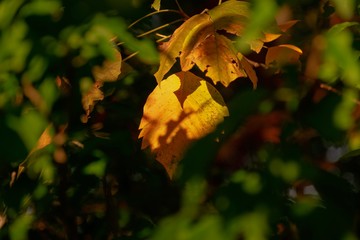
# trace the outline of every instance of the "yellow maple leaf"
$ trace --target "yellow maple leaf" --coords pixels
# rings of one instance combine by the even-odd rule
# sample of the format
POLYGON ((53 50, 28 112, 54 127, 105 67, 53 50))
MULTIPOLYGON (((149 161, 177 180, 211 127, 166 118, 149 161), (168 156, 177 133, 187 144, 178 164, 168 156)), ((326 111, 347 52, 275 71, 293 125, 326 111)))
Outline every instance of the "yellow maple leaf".
MULTIPOLYGON (((159 85, 165 75, 172 67, 178 57, 182 71, 189 71, 196 64, 214 83, 221 82, 224 86, 228 86, 231 82, 240 77, 249 77, 255 89, 257 82, 257 78, 252 64, 240 52, 233 40, 229 39, 229 34, 240 38, 246 29, 246 24, 251 16, 250 5, 248 2, 240 1, 227 1, 210 10, 193 16, 184 22, 173 34, 168 42, 162 44, 160 48, 160 65, 158 71, 154 74, 159 85)), ((278 39, 282 34, 286 30, 296 23, 296 21, 290 21, 281 25, 272 27, 265 32, 257 39, 251 39, 247 43, 252 51, 259 54, 265 43, 278 39)))
POLYGON ((237 61, 236 57, 237 53, 234 47, 231 51, 235 51, 235 53, 227 54, 227 59, 224 59, 225 63, 231 63, 224 68, 224 63, 221 63, 221 56, 219 55, 224 48, 229 46, 230 39, 224 40, 225 37, 217 33, 218 30, 226 30, 232 34, 241 34, 244 28, 244 22, 248 16, 249 12, 249 4, 245 2, 233 1, 229 1, 222 4, 207 12, 195 15, 186 21, 175 31, 170 40, 162 45, 160 51, 160 65, 158 70, 155 74, 158 84, 162 80, 166 73, 168 72, 179 57, 182 70, 187 71, 191 69, 195 63, 204 70, 208 70, 207 75, 212 79, 214 83, 221 82, 226 86, 238 77, 246 77, 246 73, 241 68, 239 63, 235 71, 233 61, 237 61), (201 50, 206 49, 215 48, 222 45, 221 49, 210 50, 211 54, 207 56, 203 55, 203 60, 208 59, 212 65, 207 64, 200 60, 194 61, 201 50), (227 73, 218 72, 221 68, 227 73))
POLYGON ((162 82, 161 87, 157 86, 149 96, 145 104, 143 116, 139 128, 141 131, 138 138, 143 138, 142 143, 142 148, 150 147, 152 151, 156 153, 157 160, 163 165, 170 177, 172 177, 183 154, 191 142, 204 136, 212 131, 223 118, 229 114, 226 106, 221 95, 211 84, 189 72, 180 72, 170 76, 162 82))

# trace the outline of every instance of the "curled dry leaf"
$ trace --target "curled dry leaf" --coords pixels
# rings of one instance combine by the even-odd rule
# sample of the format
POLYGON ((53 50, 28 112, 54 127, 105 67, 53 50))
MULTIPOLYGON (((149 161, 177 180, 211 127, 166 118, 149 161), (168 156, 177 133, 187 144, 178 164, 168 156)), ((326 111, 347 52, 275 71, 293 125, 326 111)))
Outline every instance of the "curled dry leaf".
MULTIPOLYGON (((172 67, 179 57, 182 71, 188 71, 196 64, 214 83, 221 82, 224 86, 228 86, 231 82, 240 77, 249 77, 255 89, 257 82, 257 78, 253 67, 234 45, 234 41, 229 38, 229 34, 240 38, 246 29, 246 24, 251 14, 249 2, 239 1, 227 1, 208 11, 193 16, 184 22, 173 34, 169 41, 160 45, 160 65, 158 70, 155 74, 157 82, 160 83, 166 74, 172 67)), ((264 46, 264 43, 273 41, 279 38, 283 32, 292 26, 297 21, 291 21, 273 28, 276 29, 265 33, 258 39, 252 40, 248 43, 250 47, 254 52, 259 53, 264 46)))
POLYGON ((96 81, 92 86, 90 90, 85 94, 83 95, 82 100, 82 104, 84 109, 86 113, 86 118, 85 116, 82 120, 83 122, 87 122, 87 119, 94 108, 95 104, 99 101, 103 100, 104 99, 104 95, 101 89, 102 85, 103 87, 103 82, 99 81, 96 81))
POLYGON ((301 49, 293 45, 285 44, 276 46, 272 47, 269 47, 266 56, 265 63, 266 65, 270 65, 271 63, 275 62, 279 65, 282 65, 286 63, 294 63, 298 61, 299 57, 302 53, 301 49))
POLYGON ((92 73, 94 77, 95 81, 90 89, 87 93, 83 95, 82 100, 82 104, 84 109, 86 113, 85 117, 82 120, 86 122, 96 103, 96 102, 100 101, 104 99, 104 95, 101 89, 104 82, 110 82, 117 81, 121 72, 122 58, 120 52, 114 47, 114 59, 107 59, 103 62, 101 66, 93 66, 92 73))
POLYGON ((229 114, 226 106, 220 94, 211 84, 189 72, 180 72, 172 75, 162 82, 161 87, 157 86, 149 96, 145 104, 143 116, 139 128, 141 131, 138 138, 143 138, 142 143, 142 148, 150 147, 152 151, 156 153, 157 160, 163 165, 170 177, 172 177, 180 160, 189 144, 195 140, 200 138, 211 132, 223 118, 229 114))
POLYGON ((122 58, 120 52, 116 49, 114 47, 114 59, 107 59, 103 62, 101 66, 94 66, 92 70, 92 73, 96 81, 105 82, 110 81, 112 82, 117 80, 121 72, 121 68, 122 58))

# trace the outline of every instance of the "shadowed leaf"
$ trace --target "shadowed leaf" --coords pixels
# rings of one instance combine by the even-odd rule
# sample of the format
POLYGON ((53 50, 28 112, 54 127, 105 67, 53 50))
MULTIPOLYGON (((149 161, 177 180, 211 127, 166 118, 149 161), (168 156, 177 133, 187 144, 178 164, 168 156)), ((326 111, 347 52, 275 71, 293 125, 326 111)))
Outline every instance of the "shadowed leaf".
POLYGON ((166 169, 171 178, 174 174, 177 165, 186 149, 191 142, 202 137, 211 132, 224 117, 228 115, 228 111, 222 98, 218 91, 210 84, 204 80, 188 72, 179 72, 171 76, 162 82, 161 87, 157 86, 149 96, 144 107, 144 113, 139 127, 140 131, 139 138, 143 137, 142 148, 150 146, 151 150, 157 154, 157 159, 166 169))

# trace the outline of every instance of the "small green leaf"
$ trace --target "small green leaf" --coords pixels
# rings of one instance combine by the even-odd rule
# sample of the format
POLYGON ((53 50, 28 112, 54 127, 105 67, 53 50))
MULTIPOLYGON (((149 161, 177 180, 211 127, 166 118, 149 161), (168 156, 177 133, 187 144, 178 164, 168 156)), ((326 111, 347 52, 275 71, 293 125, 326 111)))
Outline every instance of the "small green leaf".
POLYGON ((150 6, 153 8, 157 11, 161 10, 160 9, 160 6, 161 0, 154 0, 153 4, 150 6))
POLYGON ((31 215, 27 214, 24 214, 20 216, 10 225, 9 231, 10 239, 15 240, 24 240, 28 239, 28 230, 29 230, 34 219, 35 218, 31 215))

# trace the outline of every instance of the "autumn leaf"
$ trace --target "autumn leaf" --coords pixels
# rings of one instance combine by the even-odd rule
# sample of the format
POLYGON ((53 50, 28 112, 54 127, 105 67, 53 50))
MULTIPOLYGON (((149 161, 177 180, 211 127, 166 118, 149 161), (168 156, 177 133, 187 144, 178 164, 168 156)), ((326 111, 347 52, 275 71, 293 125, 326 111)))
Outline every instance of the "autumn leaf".
POLYGON ((202 71, 206 72, 206 75, 212 79, 215 84, 219 81, 224 85, 227 86, 229 82, 239 77, 246 77, 247 75, 243 68, 242 69, 240 61, 237 57, 237 51, 229 39, 219 34, 215 34, 213 35, 209 35, 203 42, 193 49, 192 54, 188 58, 191 63, 195 63, 202 71))
POLYGON ((275 62, 279 65, 282 65, 286 63, 294 63, 298 61, 299 57, 302 53, 301 49, 293 45, 285 44, 276 46, 272 47, 269 47, 266 56, 265 63, 266 65, 270 65, 271 63, 275 62))
POLYGON ((96 103, 104 99, 104 95, 101 89, 102 85, 103 87, 103 82, 101 81, 97 81, 93 83, 91 87, 87 93, 82 96, 82 104, 84 111, 85 109, 86 114, 82 119, 83 122, 86 123, 88 118, 89 118, 90 114, 93 110, 96 103))
POLYGON ((197 14, 199 15, 195 15, 186 21, 173 33, 171 38, 169 42, 163 43, 160 47, 160 65, 158 71, 154 74, 158 84, 162 81, 165 75, 171 68, 175 64, 177 56, 178 58, 182 50, 184 41, 191 33, 195 28, 201 26, 201 23, 206 21, 207 16, 202 14, 197 14))
POLYGON ((216 32, 219 30, 226 30, 228 27, 229 33, 240 33, 244 28, 244 21, 248 15, 248 2, 229 1, 222 4, 207 12, 195 15, 188 20, 176 30, 169 41, 161 46, 160 61, 160 65, 159 69, 155 74, 158 84, 162 80, 164 76, 171 68, 176 61, 176 58, 179 57, 181 66, 183 71, 189 71, 196 63, 203 71, 207 71, 207 75, 212 79, 214 83, 221 82, 226 86, 238 77, 242 77, 246 76, 245 72, 241 69, 236 56, 237 52, 234 48, 230 48, 225 55, 220 55, 224 49, 230 47, 231 43, 229 39, 216 32), (197 56, 202 56, 202 60, 206 59, 207 63, 197 59, 197 56), (205 49, 209 49, 208 54, 200 52, 205 49), (224 69, 224 64, 226 70, 219 72, 220 69, 224 69), (216 46, 221 46, 218 50, 216 46))
POLYGON ((92 73, 96 81, 105 82, 112 82, 117 80, 121 72, 121 68, 122 58, 120 52, 116 49, 114 47, 114 59, 107 59, 103 62, 101 66, 94 66, 92 70, 92 73))
MULTIPOLYGON (((249 3, 242 1, 227 1, 208 11, 195 15, 184 22, 173 34, 168 42, 164 43, 160 46, 160 65, 158 71, 154 74, 159 85, 165 75, 172 67, 178 58, 179 58, 182 71, 189 71, 196 64, 214 83, 221 82, 224 86, 228 86, 231 82, 240 77, 249 77, 255 89, 257 82, 257 78, 252 65, 239 51, 235 46, 234 41, 228 38, 231 35, 241 37, 244 31, 251 12, 249 7, 249 3)), ((257 53, 264 47, 264 43, 270 42, 279 38, 283 32, 292 26, 297 21, 290 21, 263 33, 259 39, 251 40, 248 44, 253 51, 257 53)))
POLYGON ((33 154, 39 150, 40 150, 52 143, 54 132, 53 125, 51 124, 50 123, 42 133, 39 138, 35 146, 29 153, 25 160, 20 164, 19 163, 17 174, 17 178, 24 172, 27 165, 28 165, 29 161, 28 161, 33 154))
POLYGON ((139 128, 141 131, 138 138, 143 138, 142 143, 142 148, 150 147, 151 150, 156 153, 156 159, 163 165, 170 177, 172 177, 183 154, 191 142, 204 136, 212 131, 223 118, 229 114, 226 106, 220 94, 211 84, 189 72, 180 72, 170 76, 162 82, 161 87, 157 86, 149 96, 144 107, 144 113, 139 128))
POLYGON ((82 117, 82 120, 85 124, 96 103, 104 99, 104 95, 101 88, 105 82, 112 82, 117 81, 121 72, 122 62, 122 58, 120 52, 114 47, 114 59, 105 59, 101 66, 94 66, 92 69, 92 73, 95 81, 90 88, 82 97, 82 104, 85 111, 86 115, 82 117))

